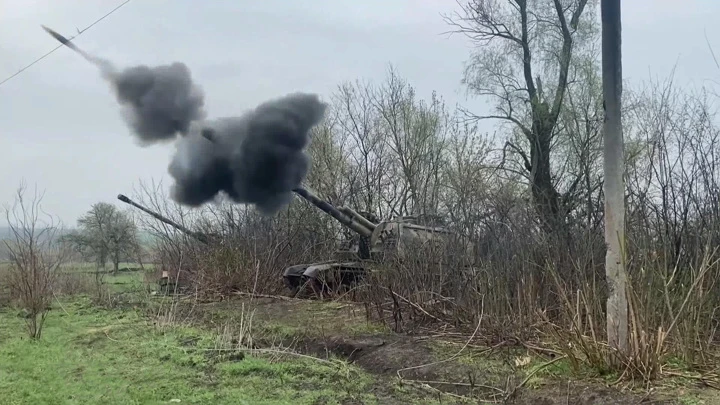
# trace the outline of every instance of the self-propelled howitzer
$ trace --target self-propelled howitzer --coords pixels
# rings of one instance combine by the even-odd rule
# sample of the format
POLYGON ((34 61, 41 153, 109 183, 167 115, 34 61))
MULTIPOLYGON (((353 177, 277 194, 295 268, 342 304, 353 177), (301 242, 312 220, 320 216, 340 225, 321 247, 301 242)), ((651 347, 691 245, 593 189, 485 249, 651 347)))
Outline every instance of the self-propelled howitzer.
POLYGON ((398 263, 416 260, 422 256, 425 264, 436 262, 440 265, 447 264, 449 256, 457 258, 471 258, 472 245, 458 235, 442 227, 431 226, 413 217, 401 217, 383 221, 379 221, 369 214, 361 214, 350 208, 342 206, 338 208, 316 196, 304 188, 297 188, 295 193, 334 218, 341 224, 355 232, 356 236, 346 243, 347 247, 337 251, 333 260, 317 263, 295 265, 285 269, 283 276, 286 284, 293 294, 297 294, 303 286, 309 286, 316 291, 353 284, 363 278, 368 271, 376 269, 383 263, 393 262, 398 263))
POLYGON ((286 285, 293 295, 297 294, 303 286, 309 285, 317 289, 329 284, 331 277, 336 281, 330 284, 351 284, 363 276, 366 271, 365 260, 370 259, 370 244, 377 225, 369 219, 373 216, 364 216, 349 208, 345 207, 338 208, 304 188, 299 187, 293 190, 296 194, 335 219, 342 225, 353 232, 355 236, 344 241, 342 248, 336 250, 332 260, 317 263, 303 264, 298 264, 285 269, 283 276, 286 285))

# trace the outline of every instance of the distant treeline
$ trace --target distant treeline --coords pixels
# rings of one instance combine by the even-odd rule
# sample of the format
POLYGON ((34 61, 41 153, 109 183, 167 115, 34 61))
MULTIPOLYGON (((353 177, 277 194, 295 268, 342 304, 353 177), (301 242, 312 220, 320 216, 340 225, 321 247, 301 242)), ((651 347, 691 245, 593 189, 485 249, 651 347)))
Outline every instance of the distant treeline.
MULTIPOLYGON (((13 240, 14 238, 13 232, 9 226, 0 226, 0 262, 8 261, 8 255, 7 248, 4 241, 9 240, 13 240)), ((145 231, 139 230, 138 235, 140 242, 143 246, 148 248, 152 247, 154 240, 155 236, 150 233, 145 231)), ((60 233, 56 234, 56 237, 59 237, 63 234, 70 233, 75 229, 69 228, 60 233)))

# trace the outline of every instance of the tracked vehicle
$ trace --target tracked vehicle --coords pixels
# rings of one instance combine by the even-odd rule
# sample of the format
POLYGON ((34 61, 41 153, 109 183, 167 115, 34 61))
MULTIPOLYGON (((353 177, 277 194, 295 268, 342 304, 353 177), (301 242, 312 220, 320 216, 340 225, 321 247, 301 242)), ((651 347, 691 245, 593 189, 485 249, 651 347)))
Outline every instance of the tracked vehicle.
POLYGON ((317 294, 327 290, 350 287, 365 277, 369 272, 377 270, 382 264, 392 262, 410 264, 421 258, 426 263, 414 263, 418 265, 426 264, 428 259, 436 264, 445 263, 452 254, 461 259, 453 262, 464 268, 470 268, 473 246, 465 239, 454 233, 423 218, 408 216, 379 222, 369 213, 360 213, 348 207, 336 207, 318 197, 306 189, 298 188, 295 193, 334 218, 341 224, 354 233, 354 237, 348 238, 335 253, 332 260, 316 263, 298 264, 285 269, 283 273, 284 281, 292 296, 310 292, 317 294))

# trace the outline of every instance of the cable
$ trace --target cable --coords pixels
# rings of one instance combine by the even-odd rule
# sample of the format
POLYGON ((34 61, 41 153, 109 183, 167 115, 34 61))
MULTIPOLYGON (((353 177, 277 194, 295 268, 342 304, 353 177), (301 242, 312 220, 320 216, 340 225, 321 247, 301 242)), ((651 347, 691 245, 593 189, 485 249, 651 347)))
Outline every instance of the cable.
POLYGON ((43 59, 51 54, 58 49, 64 45, 61 44, 47 53, 42 56, 31 63, 5 79, 4 80, 0 82, 0 86, 1 86, 5 83, 26 70, 43 59))
MULTIPOLYGON (((61 44, 53 49, 19 70, 15 73, 6 78, 0 82, 0 87, 7 82, 20 74, 45 58, 54 52, 65 45, 61 44)), ((71 41, 76 38, 95 25, 104 19, 109 16, 122 7, 130 2, 132 0, 127 0, 122 3, 101 17, 85 28, 79 31, 78 34, 68 39, 71 41)))

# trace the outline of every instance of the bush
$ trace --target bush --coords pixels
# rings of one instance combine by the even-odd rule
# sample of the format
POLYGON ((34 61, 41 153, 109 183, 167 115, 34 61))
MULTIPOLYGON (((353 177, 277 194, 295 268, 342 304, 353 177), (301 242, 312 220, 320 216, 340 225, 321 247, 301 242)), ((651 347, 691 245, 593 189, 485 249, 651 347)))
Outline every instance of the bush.
POLYGON ((49 215, 46 221, 41 219, 42 210, 41 205, 42 196, 36 192, 29 202, 25 195, 25 187, 21 185, 17 192, 14 204, 10 207, 6 207, 6 218, 11 231, 11 236, 9 240, 4 241, 10 261, 7 271, 6 280, 12 303, 16 305, 23 311, 30 338, 40 339, 45 318, 50 309, 53 296, 53 288, 59 268, 66 262, 67 252, 59 242, 60 229, 49 215))

